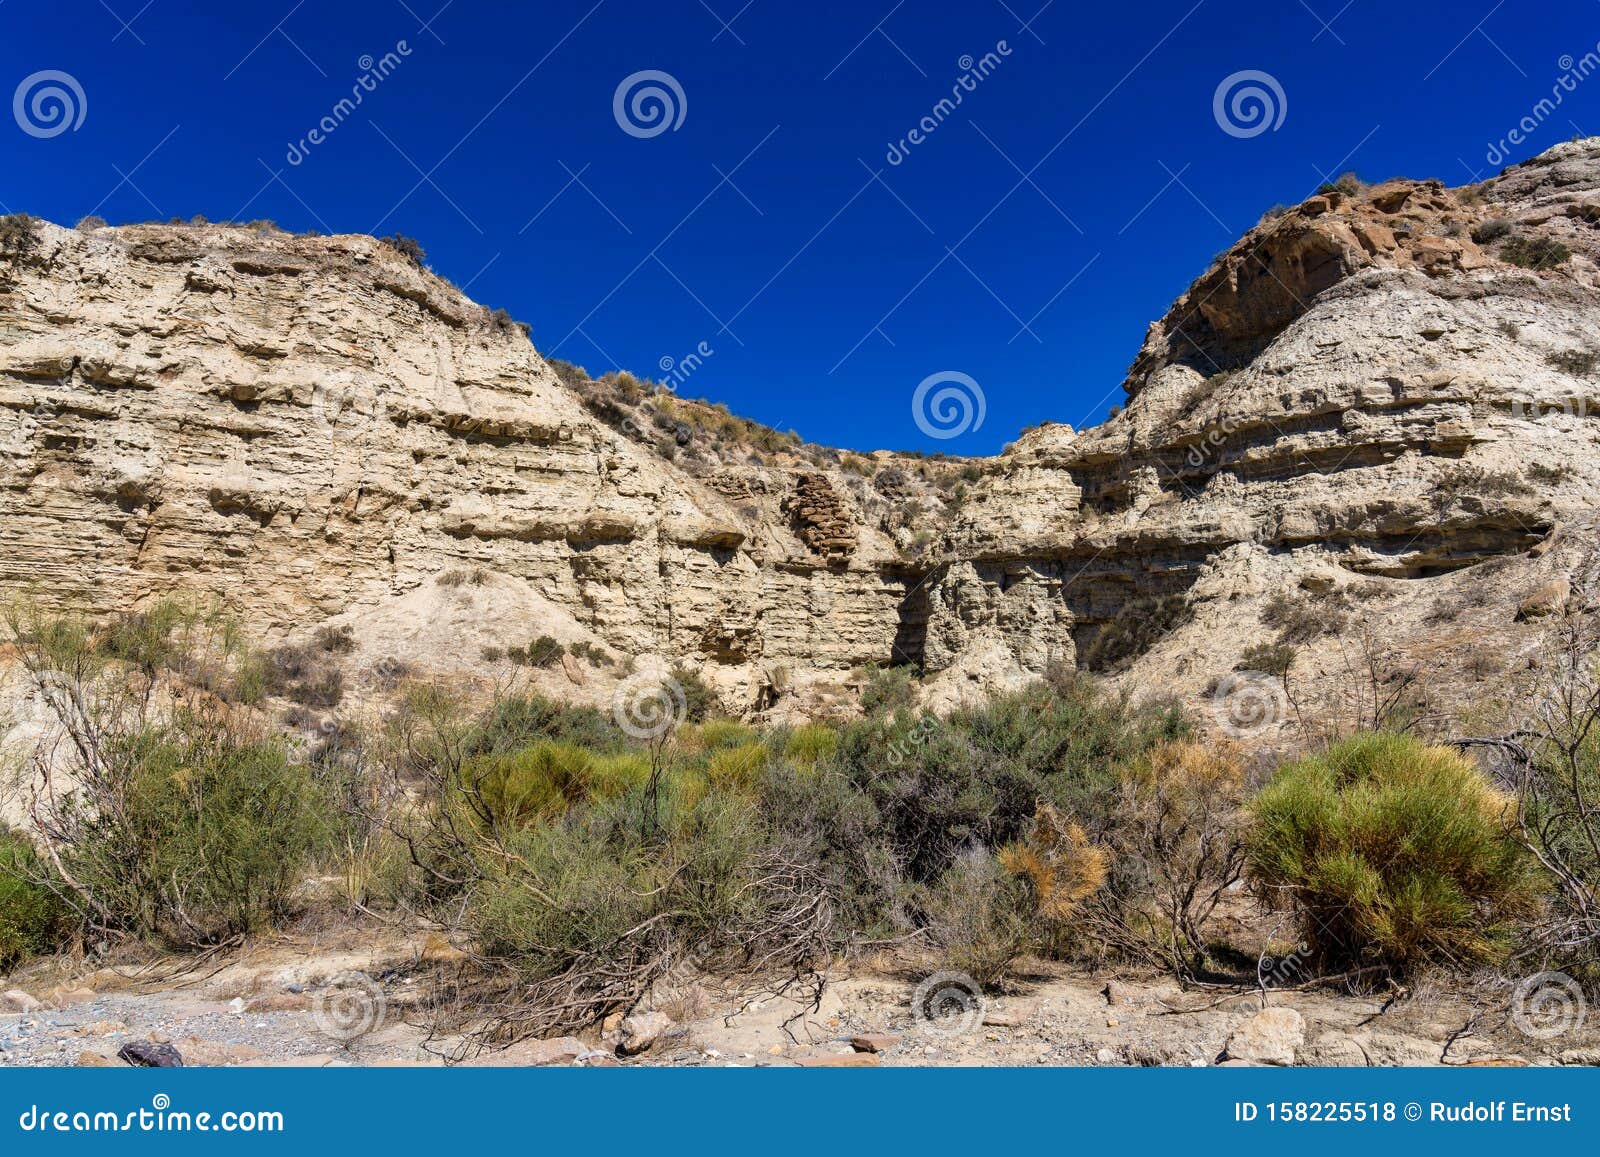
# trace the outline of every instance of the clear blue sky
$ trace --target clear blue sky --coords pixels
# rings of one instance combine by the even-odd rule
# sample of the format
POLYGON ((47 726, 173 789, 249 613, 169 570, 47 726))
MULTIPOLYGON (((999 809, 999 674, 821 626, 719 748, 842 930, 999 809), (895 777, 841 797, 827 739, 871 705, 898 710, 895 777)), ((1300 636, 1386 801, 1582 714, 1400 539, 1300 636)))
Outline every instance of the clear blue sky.
MULTIPOLYGON (((1600 5, 1591 0, 1408 2, 1368 0, 1187 0, 1077 5, 1066 0, 820 0, 555 0, 526 4, 433 0, 240 0, 224 5, 147 0, 0 0, 0 96, 46 69, 67 73, 84 93, 83 123, 46 137, 0 116, 0 205, 68 224, 93 211, 115 223, 178 216, 272 218, 285 228, 415 235, 436 271, 530 324, 537 347, 600 372, 620 365, 645 373, 706 343, 714 352, 681 391, 725 401, 736 411, 832 444, 988 453, 1043 418, 1083 425, 1103 417, 1150 320, 1271 203, 1299 201, 1329 174, 1436 176, 1459 184, 1600 125, 1600 74, 1578 83, 1554 111, 1531 111, 1600 38, 1600 5), (914 425, 909 404, 918 383, 941 370, 970 374, 988 403, 982 427, 936 441, 914 425), (1212 107, 1219 82, 1244 69, 1269 73, 1285 95, 1282 122, 1252 137, 1224 132, 1212 107), (645 69, 669 73, 684 93, 681 124, 655 135, 630 135, 613 115, 618 83, 645 69), (334 107, 387 52, 398 62, 346 116, 334 107), (992 51, 996 61, 947 116, 933 112, 967 70, 992 51), (885 154, 928 115, 937 126, 896 165, 885 154), (1536 127, 1494 165, 1489 147, 1531 114, 1536 127), (336 127, 292 165, 286 155, 328 116, 336 127)), ((32 130, 52 131, 47 107, 32 130)))

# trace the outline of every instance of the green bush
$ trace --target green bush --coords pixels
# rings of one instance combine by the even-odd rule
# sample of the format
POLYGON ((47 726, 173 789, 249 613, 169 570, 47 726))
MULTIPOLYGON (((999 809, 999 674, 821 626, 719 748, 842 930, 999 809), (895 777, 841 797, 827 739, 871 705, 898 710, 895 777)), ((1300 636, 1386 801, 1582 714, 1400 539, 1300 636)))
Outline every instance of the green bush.
POLYGON ((32 956, 48 953, 63 946, 70 934, 70 910, 49 886, 41 882, 46 878, 39 858, 32 844, 24 837, 0 824, 0 973, 8 971, 32 956))
POLYGON ((553 637, 548 635, 541 635, 528 645, 526 653, 528 663, 534 667, 549 668, 559 665, 565 653, 565 646, 553 637))
POLYGON ((1265 902, 1294 910, 1316 963, 1328 970, 1406 974, 1428 964, 1465 965, 1501 956, 1516 922, 1537 908, 1539 888, 1527 855, 1508 835, 1508 803, 1469 759, 1449 749, 1429 746, 1412 737, 1380 732, 1359 735, 1283 769, 1253 802, 1247 853, 1250 875, 1265 902))
POLYGON ((511 828, 528 827, 542 820, 555 819, 576 806, 618 795, 644 782, 650 768, 645 756, 633 753, 595 754, 566 742, 539 741, 514 751, 480 758, 468 764, 463 772, 468 785, 479 793, 492 823, 511 828))
POLYGON ((1567 261, 1573 253, 1565 244, 1550 238, 1520 234, 1510 238, 1500 247, 1500 256, 1509 263, 1538 271, 1554 269, 1567 261))
POLYGON ((872 667, 867 671, 865 684, 860 697, 861 708, 869 716, 892 714, 912 705, 915 700, 915 680, 912 668, 905 666, 872 667))
POLYGON ((1038 918, 1025 879, 1008 871, 986 848, 973 848, 961 853, 933 885, 921 890, 920 901, 941 966, 963 972, 987 989, 1005 977, 1015 961, 1034 941, 1038 918))
POLYGON ((807 725, 795 729, 788 734, 783 743, 783 752, 786 758, 804 767, 813 767, 832 758, 838 746, 838 732, 831 727, 816 725, 807 725))
POLYGON ((681 690, 685 707, 684 719, 689 722, 698 723, 723 714, 720 699, 710 685, 694 670, 684 666, 673 669, 672 678, 681 690))
POLYGON ((329 790, 305 765, 292 761, 281 743, 244 736, 227 723, 182 712, 170 722, 110 738, 94 789, 61 802, 54 848, 65 872, 91 898, 82 905, 90 919, 142 939, 159 939, 179 948, 215 943, 235 935, 279 924, 293 912, 293 894, 317 855, 333 848, 343 827, 329 790))
POLYGON ((577 745, 595 751, 611 751, 621 747, 625 738, 610 712, 587 706, 568 706, 537 695, 510 697, 498 700, 475 726, 466 746, 471 754, 511 752, 536 740, 545 739, 577 745))
POLYGON ((962 850, 976 843, 996 849, 1017 838, 1032 821, 1039 801, 1049 802, 1077 818, 1094 837, 1108 823, 1118 765, 1163 740, 1183 737, 1189 727, 1180 709, 1161 702, 1135 706, 1128 697, 1105 694, 1088 678, 1069 675, 1016 692, 994 696, 983 706, 960 709, 945 720, 903 712, 890 719, 867 719, 842 729, 834 762, 868 798, 877 815, 873 839, 882 843, 912 882, 927 883, 942 875, 962 850))

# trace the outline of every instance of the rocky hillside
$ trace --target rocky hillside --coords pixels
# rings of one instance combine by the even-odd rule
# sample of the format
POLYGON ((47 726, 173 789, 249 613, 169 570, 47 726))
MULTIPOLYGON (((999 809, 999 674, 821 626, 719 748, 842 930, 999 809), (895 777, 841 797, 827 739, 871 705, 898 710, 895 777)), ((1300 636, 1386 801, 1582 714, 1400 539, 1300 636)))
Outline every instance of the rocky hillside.
MULTIPOLYGON (((737 711, 846 709, 866 664, 916 663, 936 704, 1068 662, 1193 696, 1209 695, 1238 669, 1292 669, 1310 689, 1331 684, 1361 641, 1421 670, 1441 711, 1475 700, 1475 684, 1525 667, 1538 648, 1542 615, 1563 607, 1592 559, 1600 340, 1600 138, 1561 146, 1476 187, 1346 181, 1265 219, 1210 267, 1151 329, 1126 379, 1127 407, 1085 432, 1047 422, 993 460, 942 461, 831 452, 698 405, 543 360, 523 332, 379 240, 209 225, 66 229, 43 223, 0 230, 0 587, 99 612, 126 609, 165 592, 198 591, 227 601, 270 639, 350 625, 358 663, 393 654, 422 667, 493 674, 502 650, 544 634, 615 660, 653 656, 697 668, 737 711)), ((626 666, 572 660, 538 676, 574 698, 603 698, 626 666)))

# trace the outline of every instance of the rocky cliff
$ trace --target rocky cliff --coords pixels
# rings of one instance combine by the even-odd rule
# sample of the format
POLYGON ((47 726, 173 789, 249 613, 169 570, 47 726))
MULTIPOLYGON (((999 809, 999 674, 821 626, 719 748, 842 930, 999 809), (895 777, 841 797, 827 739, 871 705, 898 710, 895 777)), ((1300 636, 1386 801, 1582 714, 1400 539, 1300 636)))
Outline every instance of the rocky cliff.
MULTIPOLYGON (((871 663, 917 663, 938 703, 1068 662, 1198 696, 1263 645, 1291 646, 1311 672, 1363 632, 1394 652, 1427 648, 1435 679, 1471 691, 1461 656, 1489 644, 1507 667, 1537 646, 1538 616, 1569 598, 1591 553, 1600 385, 1600 139, 1566 144, 1478 186, 1450 189, 1436 182, 1343 183, 1267 218, 1216 261, 1151 329, 1128 374, 1126 408, 1090 431, 1046 423, 991 460, 950 466, 793 447, 757 454, 733 441, 687 456, 640 432, 637 410, 597 404, 544 361, 521 331, 380 241, 209 225, 9 229, 0 247, 0 587, 104 613, 172 591, 197 591, 227 601, 270 638, 348 623, 365 657, 396 653, 424 666, 486 673, 495 647, 545 634, 621 657, 656 656, 698 667, 737 710, 820 709, 849 702, 852 670, 871 663)), ((546 676, 580 697, 604 695, 612 669, 573 664, 546 676)))

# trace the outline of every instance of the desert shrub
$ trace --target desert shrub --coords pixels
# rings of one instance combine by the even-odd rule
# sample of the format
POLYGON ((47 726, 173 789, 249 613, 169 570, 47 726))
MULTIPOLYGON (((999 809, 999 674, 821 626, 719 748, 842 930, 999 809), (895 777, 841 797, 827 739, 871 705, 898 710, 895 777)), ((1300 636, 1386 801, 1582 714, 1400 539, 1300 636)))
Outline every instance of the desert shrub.
POLYGON ((613 751, 620 748, 624 738, 611 713, 589 706, 566 705, 538 696, 512 696, 497 700, 482 717, 471 725, 470 734, 462 746, 471 754, 504 753, 543 739, 576 745, 591 751, 613 751))
POLYGON ((1353 172, 1346 172, 1338 177, 1334 182, 1322 184, 1317 190, 1318 194, 1341 193, 1350 196, 1357 196, 1368 186, 1353 172))
POLYGON ((570 643, 567 650, 576 658, 584 660, 597 667, 606 667, 613 666, 615 661, 602 647, 584 640, 570 643))
POLYGON ((246 733, 224 719, 180 711, 172 721, 122 732, 98 725, 99 747, 76 788, 60 793, 47 806, 51 861, 35 881, 51 888, 86 925, 101 931, 187 947, 218 943, 240 934, 279 924, 292 913, 294 891, 318 853, 331 848, 340 828, 325 789, 308 767, 291 761, 281 743, 246 733))
POLYGON ((930 937, 942 967, 966 973, 981 986, 990 987, 1010 973, 1014 961, 1031 945, 1036 931, 1035 912, 1025 879, 1010 871, 987 848, 977 847, 962 852, 933 885, 922 888, 920 899, 930 937))
POLYGON ((0 214, 0 257, 19 259, 32 255, 38 249, 39 239, 37 231, 39 220, 26 213, 0 214))
POLYGON ((1501 258, 1511 264, 1538 271, 1546 271, 1560 266, 1571 257, 1572 252, 1566 245, 1554 239, 1536 235, 1519 234, 1510 238, 1502 244, 1499 251, 1501 258))
POLYGON ((418 267, 422 267, 426 259, 426 254, 420 243, 414 238, 399 234, 395 234, 381 239, 382 243, 409 260, 418 267))
POLYGON ((528 323, 519 321, 502 308, 496 308, 487 314, 486 321, 489 328, 498 333, 507 334, 520 334, 525 337, 531 335, 531 327, 528 323))
POLYGON ((768 750, 762 743, 752 742, 733 747, 728 747, 713 751, 706 761, 704 771, 710 786, 715 790, 734 793, 748 794, 765 771, 768 759, 768 750))
POLYGON ((315 641, 317 648, 328 654, 348 654, 356 648, 353 626, 347 624, 339 627, 325 626, 316 631, 315 641))
POLYGON ((834 729, 825 726, 809 725, 793 729, 784 740, 783 753, 788 760, 804 767, 814 767, 819 763, 830 759, 838 747, 838 734, 834 729))
POLYGON ((907 666, 871 667, 866 673, 865 682, 859 699, 862 710, 869 716, 892 714, 910 706, 914 703, 916 695, 913 669, 907 666))
POLYGON ((735 720, 713 719, 698 725, 692 724, 680 729, 679 742, 687 749, 698 749, 713 751, 747 745, 759 739, 756 730, 735 720))
POLYGON ((1429 964, 1464 965, 1497 958, 1505 950, 1515 921, 1532 913, 1539 895, 1528 857, 1507 831, 1510 803, 1467 758, 1449 749, 1429 746, 1408 736, 1377 732, 1359 735, 1282 769, 1252 804, 1248 846, 1248 870, 1263 900, 1295 912, 1314 963, 1327 971, 1362 970, 1366 975, 1407 974, 1429 964))
POLYGON ((50 887, 40 882, 44 877, 44 868, 32 843, 20 834, 0 825, 0 974, 8 971, 32 956, 46 954, 63 946, 71 932, 70 910, 50 887))
POLYGON ((1550 366, 1572 376, 1581 377, 1589 376, 1600 362, 1600 355, 1591 350, 1565 350, 1547 354, 1545 360, 1550 366))
MULTIPOLYGON (((1564 966, 1600 974, 1600 827, 1594 820, 1600 809, 1600 647, 1600 623, 1573 608, 1562 613, 1541 665, 1546 674, 1536 688, 1538 705, 1526 732, 1509 749, 1522 754, 1513 767, 1518 799, 1517 828, 1520 840, 1548 871, 1554 890, 1553 902, 1535 929, 1535 942, 1564 966)), ((1582 582, 1573 606, 1582 606, 1593 582, 1582 582)))
POLYGON ((592 384, 592 379, 584 368, 559 358, 546 357, 546 363, 564 385, 580 393, 584 392, 583 388, 592 384))
POLYGON ((1500 239, 1509 235, 1513 229, 1510 222, 1502 218, 1493 218, 1473 228, 1470 234, 1473 241, 1479 244, 1486 244, 1500 239))
POLYGON ((548 635, 540 635, 529 644, 526 651, 527 660, 530 665, 541 668, 548 668, 559 665, 565 652, 565 646, 553 637, 548 635))
POLYGON ((725 974, 751 968, 788 970, 799 981, 832 941, 832 910, 825 881, 789 834, 766 822, 753 801, 713 791, 690 803, 670 799, 663 824, 643 823, 642 789, 570 811, 560 821, 521 829, 507 838, 503 854, 483 857, 484 876, 465 912, 465 922, 483 952, 516 985, 515 1011, 498 1017, 473 1040, 485 1044, 580 1028, 610 1013, 629 1009, 671 968, 686 958, 725 974))
POLYGON ((1205 973, 1210 952, 1207 925, 1228 888, 1240 878, 1244 860, 1240 813, 1248 784, 1243 754, 1229 743, 1211 745, 1185 740, 1159 744, 1122 767, 1109 818, 1100 837, 1111 866, 1106 885, 1090 902, 1087 918, 1102 943, 1133 958, 1191 977, 1205 973))
POLYGON ((491 823, 507 828, 518 828, 561 816, 575 806, 616 796, 643 782, 649 771, 648 759, 635 753, 596 754, 566 742, 540 741, 514 751, 482 757, 467 764, 463 772, 469 786, 480 795, 491 823))
POLYGON ((1263 607, 1260 621, 1278 631, 1278 644, 1301 645, 1312 642, 1323 635, 1337 633, 1348 620, 1349 596, 1340 589, 1317 595, 1299 595, 1281 591, 1275 593, 1263 607))
POLYGON ((676 667, 670 677, 681 693, 684 706, 684 721, 699 723, 722 714, 722 705, 716 692, 694 669, 686 667, 676 667))
POLYGON ((1147 652, 1166 635, 1189 621, 1193 614, 1184 595, 1139 597, 1124 604, 1113 619, 1101 625, 1084 651, 1083 665, 1090 671, 1104 671, 1132 661, 1147 652))
POLYGON ((302 706, 326 709, 338 706, 343 698, 343 673, 328 662, 319 648, 284 643, 260 656, 257 665, 261 684, 266 694, 287 699, 302 706))
POLYGON ((985 705, 957 710, 944 720, 908 712, 853 722, 840 731, 834 763, 864 793, 875 810, 875 835, 909 880, 923 884, 937 878, 963 849, 978 843, 996 849, 1019 838, 1033 821, 1040 800, 1071 814, 1094 838, 1107 825, 1117 766, 1160 741, 1184 736, 1188 725, 1180 710, 1164 703, 1133 704, 1129 697, 1105 694, 1086 678, 1061 678, 1055 687, 1041 683, 1018 692, 993 696, 985 705))
POLYGON ((1240 670, 1257 671, 1281 677, 1287 674, 1292 667, 1296 652, 1292 645, 1281 643, 1263 643, 1253 645, 1245 650, 1236 669, 1240 670))
POLYGON ((1556 485, 1573 477, 1574 470, 1566 464, 1550 464, 1539 462, 1534 462, 1527 467, 1527 473, 1529 478, 1536 482, 1547 485, 1556 485))
POLYGON ((489 645, 482 648, 480 652, 480 657, 486 662, 495 663, 501 661, 505 656, 505 650, 499 646, 489 645))

